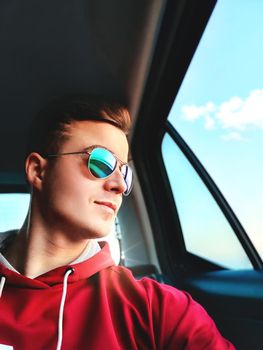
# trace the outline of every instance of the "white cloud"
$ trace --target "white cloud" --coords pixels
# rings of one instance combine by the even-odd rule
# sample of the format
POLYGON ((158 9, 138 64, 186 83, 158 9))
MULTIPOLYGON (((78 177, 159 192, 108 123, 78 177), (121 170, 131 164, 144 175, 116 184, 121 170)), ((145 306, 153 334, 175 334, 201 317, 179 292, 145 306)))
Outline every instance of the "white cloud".
POLYGON ((229 133, 221 136, 222 139, 228 141, 239 141, 243 140, 243 138, 241 134, 237 132, 231 132, 229 133))
POLYGON ((183 105, 182 110, 183 113, 184 119, 191 121, 195 120, 202 116, 203 112, 203 108, 202 107, 198 107, 194 105, 190 105, 192 106, 184 106, 183 105))
POLYGON ((185 119, 192 121, 204 116, 208 116, 211 114, 209 113, 215 112, 216 108, 216 107, 212 102, 208 102, 206 105, 202 106, 199 107, 195 105, 185 106, 182 107, 182 111, 185 119))
MULTIPOLYGON (((227 101, 222 102, 219 106, 211 102, 208 102, 202 106, 191 105, 182 107, 182 114, 183 118, 189 121, 193 121, 200 118, 204 120, 204 127, 209 130, 214 129, 219 127, 233 131, 237 131, 241 132, 246 130, 249 128, 258 128, 263 129, 263 90, 258 89, 251 91, 248 97, 244 99, 237 96, 232 97, 227 101)), ((232 139, 237 139, 237 133, 232 135, 236 135, 232 139)))
POLYGON ((231 128, 235 129, 244 130, 248 127, 252 126, 257 127, 263 129, 263 90, 255 90, 250 93, 247 99, 242 100, 240 97, 232 97, 229 101, 225 102, 220 105, 216 116, 219 120, 221 124, 224 128, 231 128))
POLYGON ((210 115, 206 115, 205 118, 205 128, 209 130, 215 129, 215 121, 210 115))

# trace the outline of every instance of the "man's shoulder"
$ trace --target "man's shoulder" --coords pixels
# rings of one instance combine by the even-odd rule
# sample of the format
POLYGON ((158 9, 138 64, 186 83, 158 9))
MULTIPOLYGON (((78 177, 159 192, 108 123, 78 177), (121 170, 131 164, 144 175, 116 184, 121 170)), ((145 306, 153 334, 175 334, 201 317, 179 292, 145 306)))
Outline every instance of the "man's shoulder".
MULTIPOLYGON (((144 277, 138 280, 133 276, 131 271, 125 267, 113 266, 109 269, 112 278, 119 282, 115 286, 124 297, 126 304, 128 300, 132 306, 133 310, 137 308, 139 314, 149 315, 154 328, 165 330, 163 334, 166 334, 166 338, 169 339, 169 348, 177 348, 198 349, 202 348, 211 349, 225 349, 232 350, 235 348, 220 335, 213 321, 202 306, 198 303, 186 292, 178 289, 170 285, 161 283, 150 278, 144 277)), ((162 340, 163 345, 168 340, 162 340)))
POLYGON ((119 286, 120 288, 132 290, 135 292, 136 290, 140 293, 145 295, 145 297, 155 299, 160 301, 164 298, 171 298, 174 302, 178 301, 181 305, 187 303, 190 296, 185 292, 180 290, 173 286, 167 284, 161 283, 150 277, 146 277, 136 278, 130 269, 126 267, 114 265, 104 270, 103 274, 105 279, 111 279, 110 285, 119 286))
POLYGON ((172 320, 174 317, 174 313, 176 313, 177 321, 186 314, 194 316, 200 315, 197 317, 205 319, 208 315, 201 305, 194 300, 188 292, 179 289, 171 285, 165 284, 148 277, 144 277, 140 279, 136 279, 128 268, 120 266, 112 266, 104 270, 102 279, 105 279, 105 286, 113 291, 113 295, 117 290, 117 294, 125 295, 125 299, 136 300, 134 301, 144 300, 147 304, 151 313, 156 315, 160 315, 160 313, 166 313, 167 316, 170 315, 172 320))

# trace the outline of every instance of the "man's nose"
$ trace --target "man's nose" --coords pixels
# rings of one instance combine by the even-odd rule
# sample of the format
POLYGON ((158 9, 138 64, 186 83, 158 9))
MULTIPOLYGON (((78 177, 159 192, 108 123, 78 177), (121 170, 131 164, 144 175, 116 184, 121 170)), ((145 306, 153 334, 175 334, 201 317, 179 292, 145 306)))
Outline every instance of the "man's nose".
POLYGON ((127 187, 125 181, 121 172, 120 169, 117 168, 109 177, 105 179, 105 181, 104 186, 107 191, 113 191, 119 194, 120 193, 124 193, 127 187))

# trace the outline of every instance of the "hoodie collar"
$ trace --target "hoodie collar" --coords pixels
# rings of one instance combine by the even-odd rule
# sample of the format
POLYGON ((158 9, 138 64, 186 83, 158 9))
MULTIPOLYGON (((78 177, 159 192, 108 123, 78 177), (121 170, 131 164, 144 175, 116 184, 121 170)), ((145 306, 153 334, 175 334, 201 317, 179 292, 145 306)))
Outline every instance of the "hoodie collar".
POLYGON ((108 243, 104 242, 99 242, 101 250, 90 258, 82 262, 75 264, 69 264, 52 270, 44 274, 39 276, 34 279, 29 278, 9 269, 1 263, 0 266, 0 276, 4 276, 7 280, 7 284, 12 285, 19 287, 38 288, 36 289, 47 288, 59 284, 63 283, 64 276, 66 271, 71 267, 73 268, 74 272, 68 278, 68 284, 84 279, 86 279, 106 268, 114 265, 114 262, 111 256, 109 247, 108 243))

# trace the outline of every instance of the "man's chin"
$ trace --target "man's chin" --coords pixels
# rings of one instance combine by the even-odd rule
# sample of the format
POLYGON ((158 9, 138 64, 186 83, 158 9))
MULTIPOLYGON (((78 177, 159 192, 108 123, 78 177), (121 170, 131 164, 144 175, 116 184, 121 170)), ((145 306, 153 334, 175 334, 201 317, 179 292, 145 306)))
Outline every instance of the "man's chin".
POLYGON ((97 229, 91 232, 91 230, 88 234, 89 237, 87 238, 92 239, 103 240, 107 240, 107 238, 112 232, 112 225, 110 226, 105 227, 98 229, 97 229))

